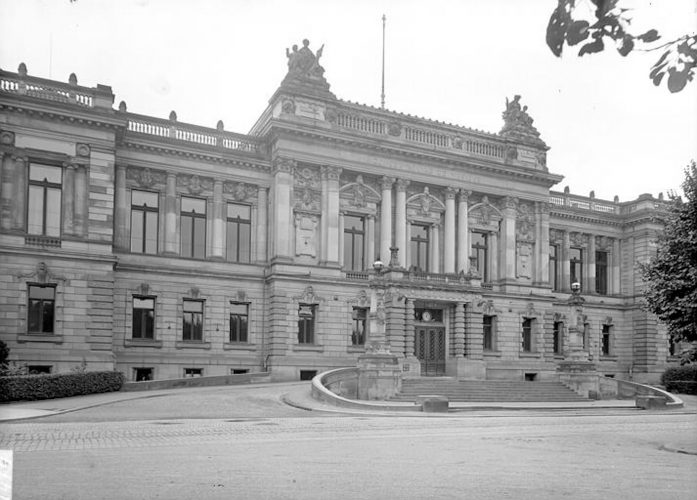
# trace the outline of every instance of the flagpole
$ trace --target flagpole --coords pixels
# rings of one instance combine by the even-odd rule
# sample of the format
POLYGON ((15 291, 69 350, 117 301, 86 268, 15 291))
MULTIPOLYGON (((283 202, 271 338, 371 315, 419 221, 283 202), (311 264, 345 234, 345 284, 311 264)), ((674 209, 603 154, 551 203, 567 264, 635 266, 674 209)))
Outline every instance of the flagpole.
POLYGON ((383 26, 382 39, 382 82, 381 103, 381 108, 384 109, 385 107, 385 29, 386 17, 383 13, 382 20, 383 26))

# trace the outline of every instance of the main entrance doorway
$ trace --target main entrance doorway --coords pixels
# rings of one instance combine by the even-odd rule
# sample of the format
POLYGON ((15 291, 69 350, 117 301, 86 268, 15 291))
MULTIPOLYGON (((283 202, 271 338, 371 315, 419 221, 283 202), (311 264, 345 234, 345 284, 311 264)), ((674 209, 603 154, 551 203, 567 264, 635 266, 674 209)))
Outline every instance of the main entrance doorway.
POLYGON ((426 327, 416 326, 415 353, 421 364, 421 376, 439 376, 445 374, 445 353, 446 347, 444 327, 426 327))

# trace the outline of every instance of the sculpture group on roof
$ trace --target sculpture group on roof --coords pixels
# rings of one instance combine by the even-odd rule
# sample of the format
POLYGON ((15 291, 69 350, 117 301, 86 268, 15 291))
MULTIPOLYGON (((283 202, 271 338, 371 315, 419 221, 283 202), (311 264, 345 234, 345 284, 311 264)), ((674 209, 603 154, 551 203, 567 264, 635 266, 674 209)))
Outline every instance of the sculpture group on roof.
POLYGON ((293 76, 322 77, 324 70, 319 63, 319 59, 321 58, 324 45, 319 48, 315 55, 309 47, 309 39, 304 39, 302 43, 303 47, 299 49, 297 44, 293 45, 291 50, 286 47, 286 55, 288 59, 288 74, 293 76))

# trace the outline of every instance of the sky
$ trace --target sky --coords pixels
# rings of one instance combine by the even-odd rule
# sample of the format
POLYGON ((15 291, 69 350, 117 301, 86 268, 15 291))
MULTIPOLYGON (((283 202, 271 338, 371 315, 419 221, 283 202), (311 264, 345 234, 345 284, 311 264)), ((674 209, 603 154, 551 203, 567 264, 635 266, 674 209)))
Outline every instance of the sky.
MULTIPOLYGON (((165 118, 175 109, 179 121, 213 127, 222 119, 226 130, 246 134, 264 110, 288 69, 285 49, 308 38, 313 51, 325 44, 321 61, 332 90, 339 99, 375 106, 380 106, 382 50, 382 14, 386 15, 385 54, 386 109, 495 133, 502 129, 505 100, 518 94, 549 148, 547 163, 549 170, 566 178, 552 189, 570 188, 572 194, 587 195, 593 189, 597 198, 629 201, 644 193, 678 191, 684 177, 684 167, 697 156, 697 80, 674 95, 664 85, 656 88, 647 76, 661 52, 634 52, 624 59, 610 46, 603 53, 577 57, 577 48, 565 47, 563 58, 555 58, 545 43, 546 26, 557 0, 118 0, 0 0, 0 69, 15 72, 22 61, 31 75, 67 82, 70 73, 76 73, 80 85, 93 86, 99 83, 113 87, 116 108, 123 99, 131 112, 165 118)), ((697 30, 697 0, 619 0, 622 6, 632 7, 633 24, 638 32, 654 27, 668 40, 697 30)))

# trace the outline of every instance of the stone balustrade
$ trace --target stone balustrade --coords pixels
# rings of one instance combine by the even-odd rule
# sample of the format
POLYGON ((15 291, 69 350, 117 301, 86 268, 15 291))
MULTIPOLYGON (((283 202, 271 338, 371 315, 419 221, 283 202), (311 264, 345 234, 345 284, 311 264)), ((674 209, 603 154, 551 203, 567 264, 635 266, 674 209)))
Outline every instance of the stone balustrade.
POLYGON ((618 201, 613 202, 604 200, 599 200, 592 197, 587 197, 565 193, 550 191, 550 202, 553 206, 560 207, 566 207, 575 209, 586 210, 605 213, 616 214, 620 214, 620 205, 618 201))
POLYGON ((261 153, 261 145, 260 141, 250 136, 225 131, 218 129, 203 127, 196 125, 183 123, 170 119, 163 119, 142 115, 127 113, 127 129, 128 133, 153 136, 218 148, 245 152, 253 154, 261 153))
POLYGON ((0 70, 0 93, 5 93, 36 98, 44 100, 90 108, 105 108, 110 109, 113 103, 114 97, 110 87, 98 84, 95 88, 84 87, 77 84, 77 79, 73 73, 70 78, 70 83, 63 83, 55 81, 31 76, 26 73, 26 67, 21 63, 18 74, 0 70))
POLYGON ((461 154, 465 156, 486 158, 504 162, 506 158, 506 150, 511 147, 511 143, 497 135, 464 128, 453 125, 428 121, 414 117, 378 110, 371 112, 363 107, 352 109, 353 104, 343 103, 346 107, 337 109, 335 124, 340 129, 356 131, 365 135, 374 136, 384 139, 392 139, 404 142, 427 146, 434 149, 461 154))

